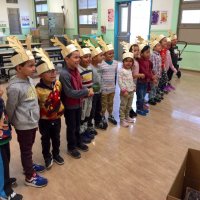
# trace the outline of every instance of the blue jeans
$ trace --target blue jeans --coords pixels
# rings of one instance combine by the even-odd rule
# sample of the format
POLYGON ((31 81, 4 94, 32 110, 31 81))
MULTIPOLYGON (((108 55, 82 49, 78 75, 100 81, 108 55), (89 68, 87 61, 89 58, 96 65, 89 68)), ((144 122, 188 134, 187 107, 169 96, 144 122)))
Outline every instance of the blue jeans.
POLYGON ((147 85, 149 84, 141 82, 137 82, 136 91, 137 96, 137 100, 136 104, 137 106, 137 110, 143 110, 144 103, 144 99, 147 91, 147 85))

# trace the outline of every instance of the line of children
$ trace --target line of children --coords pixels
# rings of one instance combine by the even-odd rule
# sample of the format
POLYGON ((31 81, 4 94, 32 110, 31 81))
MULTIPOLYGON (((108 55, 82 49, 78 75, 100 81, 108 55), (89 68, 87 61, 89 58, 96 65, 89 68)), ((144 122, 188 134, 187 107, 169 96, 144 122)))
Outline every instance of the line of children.
POLYGON ((59 155, 60 151, 59 149, 60 145, 61 116, 64 114, 64 107, 60 99, 62 88, 60 81, 56 79, 56 72, 55 68, 53 64, 43 50, 35 48, 36 54, 40 59, 36 66, 36 71, 40 78, 40 82, 36 86, 36 91, 38 96, 38 100, 40 108, 39 130, 41 134, 42 152, 45 162, 46 169, 50 169, 53 165, 53 161, 60 165, 64 164, 64 159, 59 155), (50 152, 50 148, 52 142, 52 155, 50 152))
POLYGON ((35 61, 31 51, 25 50, 19 40, 15 36, 11 36, 7 38, 11 47, 15 49, 15 52, 11 58, 11 61, 16 70, 16 76, 12 77, 7 88, 7 99, 6 110, 8 115, 9 121, 14 127, 17 134, 17 139, 19 143, 21 156, 21 160, 25 176, 25 184, 30 186, 37 187, 41 187, 46 186, 48 182, 46 178, 40 176, 35 172, 41 172, 46 169, 42 166, 33 164, 32 157, 32 148, 35 140, 36 132, 38 126, 39 114, 39 108, 37 96, 35 88, 33 81, 30 77, 35 71, 35 61))

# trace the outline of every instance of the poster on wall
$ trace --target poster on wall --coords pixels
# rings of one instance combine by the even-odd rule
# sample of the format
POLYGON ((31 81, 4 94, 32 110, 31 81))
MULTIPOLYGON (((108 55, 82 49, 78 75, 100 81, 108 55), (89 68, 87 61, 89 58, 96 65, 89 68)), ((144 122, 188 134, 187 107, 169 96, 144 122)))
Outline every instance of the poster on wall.
POLYGON ((107 22, 108 20, 108 24, 107 28, 109 29, 113 29, 114 27, 114 9, 108 9, 108 17, 107 22))
POLYGON ((152 11, 151 21, 151 25, 157 25, 159 23, 160 15, 160 11, 152 11))
POLYGON ((8 22, 4 21, 0 21, 0 28, 7 28, 8 26, 8 22))
POLYGON ((29 16, 22 16, 21 19, 21 23, 22 27, 30 27, 30 20, 29 16))
POLYGON ((160 11, 160 24, 167 24, 168 18, 168 11, 160 11))

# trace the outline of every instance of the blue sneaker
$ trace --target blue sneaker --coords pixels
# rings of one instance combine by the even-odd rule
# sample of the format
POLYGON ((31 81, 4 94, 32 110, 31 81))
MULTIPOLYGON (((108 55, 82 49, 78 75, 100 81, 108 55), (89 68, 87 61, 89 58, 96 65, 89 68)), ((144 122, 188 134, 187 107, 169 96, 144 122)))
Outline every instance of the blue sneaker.
POLYGON ((92 140, 93 138, 94 140, 95 134, 92 133, 88 130, 87 130, 82 134, 84 135, 92 140))
POLYGON ((45 171, 45 167, 41 165, 35 164, 33 164, 33 168, 36 172, 40 172, 40 173, 45 171))
POLYGON ((81 134, 81 139, 83 143, 87 143, 85 144, 91 143, 91 139, 86 136, 85 134, 81 134))
POLYGON ((137 114, 144 116, 146 116, 147 113, 143 110, 137 110, 137 114))
POLYGON ((148 112, 149 114, 149 110, 147 109, 142 110, 147 114, 148 112))
POLYGON ((47 179, 42 177, 35 173, 34 173, 31 179, 30 180, 26 179, 25 180, 25 185, 34 187, 38 188, 46 186, 48 184, 48 180, 47 179))

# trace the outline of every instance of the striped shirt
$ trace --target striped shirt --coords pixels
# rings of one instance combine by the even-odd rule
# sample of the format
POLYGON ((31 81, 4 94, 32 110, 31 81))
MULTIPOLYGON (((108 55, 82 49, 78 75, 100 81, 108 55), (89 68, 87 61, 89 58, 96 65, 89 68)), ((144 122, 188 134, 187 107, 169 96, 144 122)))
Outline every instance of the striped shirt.
POLYGON ((102 74, 102 92, 103 94, 107 94, 114 93, 115 91, 115 86, 116 78, 118 63, 116 60, 113 60, 112 64, 109 64, 104 61, 102 62, 100 66, 102 74))
POLYGON ((78 69, 80 74, 82 78, 82 84, 84 87, 91 88, 93 84, 92 78, 93 80, 93 75, 91 66, 89 66, 86 68, 83 67, 79 65, 78 69))

